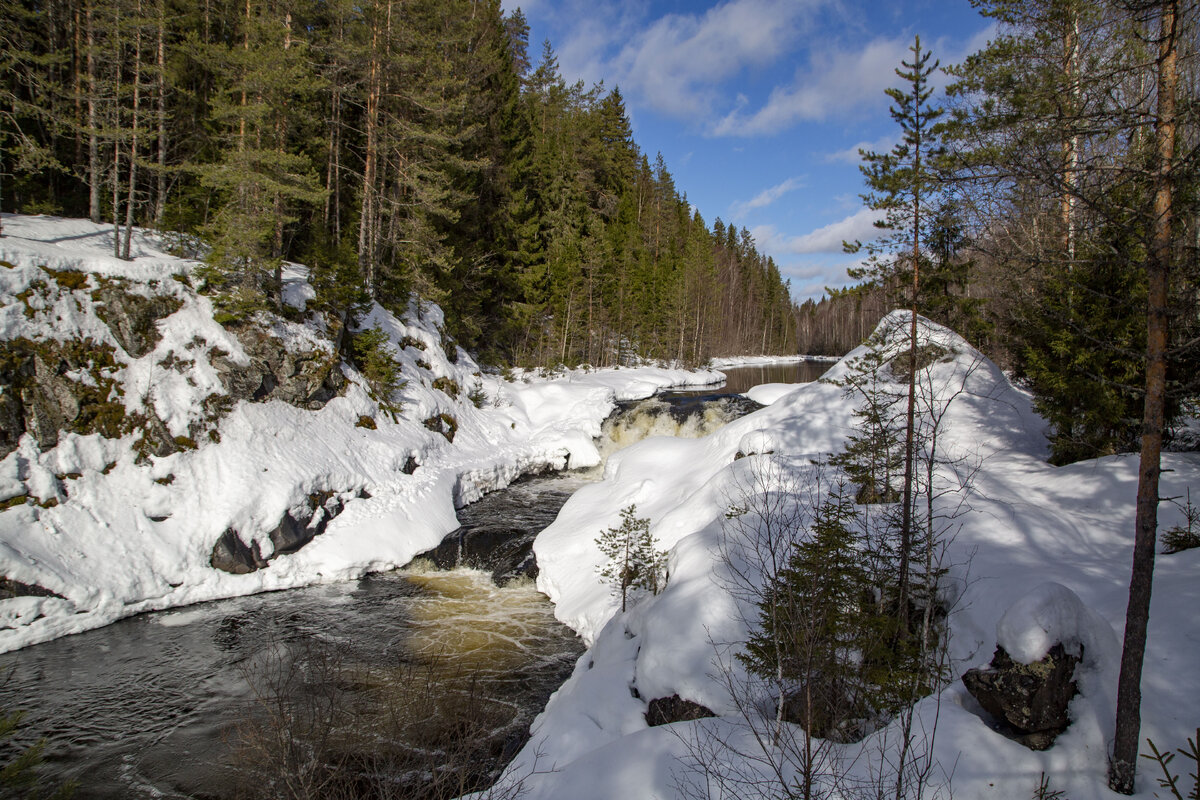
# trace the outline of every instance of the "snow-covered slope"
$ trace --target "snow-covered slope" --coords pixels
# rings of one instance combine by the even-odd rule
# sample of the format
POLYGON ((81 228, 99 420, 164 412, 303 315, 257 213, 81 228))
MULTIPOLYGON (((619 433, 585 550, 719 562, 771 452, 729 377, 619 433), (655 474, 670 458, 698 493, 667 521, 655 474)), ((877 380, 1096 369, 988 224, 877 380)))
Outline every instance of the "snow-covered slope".
MULTIPOLYGON (((252 360, 245 342, 214 321, 211 302, 190 287, 197 263, 171 256, 157 236, 137 230, 131 262, 111 257, 111 228, 85 221, 5 215, 0 256, 0 347, 19 342, 29 351, 78 345, 92 355, 81 368, 58 378, 102 390, 123 435, 109 439, 96 432, 61 432, 52 446, 26 432, 0 465, 0 574, 19 596, 0 600, 0 651, 95 627, 135 613, 207 600, 351 577, 404 564, 456 527, 455 508, 538 467, 592 466, 599 458, 593 439, 616 401, 645 396, 664 386, 716 382, 718 373, 651 368, 574 372, 509 382, 482 373, 466 352, 444 353, 440 309, 423 304, 399 319, 377 306, 360 325, 383 329, 407 383, 391 398, 402 409, 396 417, 381 407, 353 368, 336 366, 330 345, 311 321, 300 323, 274 318, 263 323, 297 363, 319 366, 323 359, 347 376, 340 394, 305 409, 279 400, 232 402, 226 388, 252 360), (269 534, 289 511, 301 511, 316 498, 340 511, 309 544, 294 553, 276 554, 269 534), (103 286, 119 285, 122 298, 168 298, 151 332, 137 340, 104 319, 103 286), (231 574, 211 566, 214 546, 228 530, 271 563, 247 574, 231 574), (144 429, 157 418, 165 428, 168 454, 147 453, 144 429), (425 426, 442 414, 455 420, 453 439, 425 426)), ((287 302, 300 308, 313 296, 302 267, 291 266, 284 277, 287 302)), ((0 402, 23 391, 9 384, 0 388, 0 402)))
MULTIPOLYGON (((740 669, 725 645, 747 641, 746 617, 721 578, 720 535, 726 511, 749 491, 810 491, 819 473, 811 461, 842 448, 852 421, 852 407, 837 386, 815 382, 769 398, 773 404, 699 440, 647 440, 610 458, 604 481, 581 489, 534 545, 542 571, 538 585, 555 601, 557 616, 580 632, 592 647, 534 725, 534 737, 509 774, 526 776, 532 798, 673 797, 685 772, 688 744, 701 731, 757 751, 729 694, 728 672, 740 669), (621 615, 618 601, 596 575, 602 557, 593 540, 631 503, 652 522, 652 531, 670 551, 670 584, 621 615), (643 716, 649 700, 674 694, 707 705, 722 719, 648 728, 643 716)), ((1051 750, 1036 754, 987 727, 958 679, 917 706, 918 726, 934 730, 935 784, 948 780, 957 799, 1029 797, 1045 771, 1054 787, 1077 799, 1110 796, 1105 784, 1107 747, 1113 733, 1119 633, 1123 627, 1133 527, 1137 456, 1117 456, 1056 468, 1047 464, 1044 423, 998 369, 951 332, 924 322, 921 333, 953 354, 931 368, 930 383, 948 406, 939 434, 941 453, 958 457, 956 470, 975 473, 968 492, 939 499, 944 511, 958 513, 948 555, 951 592, 950 643, 953 676, 988 662, 998 641, 1035 660, 1055 636, 1085 644, 1085 660, 1077 674, 1082 692, 1071 704, 1072 725, 1051 750)), ((1182 746, 1200 722, 1200 626, 1194 614, 1200 602, 1200 550, 1159 558, 1145 672, 1142 734, 1164 747, 1182 746)), ((1200 461, 1195 454, 1164 455, 1163 496, 1175 497, 1200 484, 1200 461)), ((841 750, 860 778, 899 739, 890 727, 841 750)), ((1164 528, 1181 523, 1179 510, 1164 502, 1159 517, 1164 528)), ((1142 763, 1138 796, 1151 798, 1155 784, 1142 763)), ((907 329, 906 315, 896 314, 881 324, 907 329)), ((860 348, 832 369, 829 377, 839 377, 860 348)), ((766 764, 741 763, 749 775, 766 764)))

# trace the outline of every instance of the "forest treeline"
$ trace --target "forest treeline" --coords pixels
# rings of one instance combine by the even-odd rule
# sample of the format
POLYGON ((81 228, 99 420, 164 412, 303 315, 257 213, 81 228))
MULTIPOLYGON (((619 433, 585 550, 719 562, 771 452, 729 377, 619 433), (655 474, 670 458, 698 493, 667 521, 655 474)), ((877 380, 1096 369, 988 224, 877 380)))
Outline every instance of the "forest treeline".
POLYGON ((948 88, 914 104, 911 85, 889 91, 900 141, 890 152, 864 153, 865 203, 887 217, 877 239, 860 247, 869 258, 852 274, 861 284, 799 307, 798 327, 802 351, 841 353, 861 340, 887 308, 909 307, 960 332, 1030 389, 1039 410, 1052 425, 1052 458, 1059 463, 1138 449, 1144 426, 1149 315, 1161 321, 1166 427, 1200 395, 1200 104, 1199 5, 1193 0, 978 0, 976 7, 997 25, 991 42, 960 64, 938 66, 934 52, 925 68, 931 74, 948 73, 948 88), (921 278, 914 299, 914 263, 921 278))
POLYGON ((795 306, 774 262, 759 252, 748 232, 716 220, 709 226, 677 187, 661 155, 651 161, 634 142, 620 90, 565 83, 548 42, 534 65, 528 51, 528 26, 519 10, 505 16, 496 0, 104 0, 0 0, 0 174, 0 208, 79 216, 115 224, 115 254, 128 256, 130 225, 150 226, 207 244, 206 282, 229 319, 282 305, 279 268, 285 259, 310 264, 321 309, 343 327, 372 300, 402 308, 411 290, 444 306, 452 334, 493 361, 527 364, 614 364, 640 357, 698 362, 719 354, 797 352, 795 306))

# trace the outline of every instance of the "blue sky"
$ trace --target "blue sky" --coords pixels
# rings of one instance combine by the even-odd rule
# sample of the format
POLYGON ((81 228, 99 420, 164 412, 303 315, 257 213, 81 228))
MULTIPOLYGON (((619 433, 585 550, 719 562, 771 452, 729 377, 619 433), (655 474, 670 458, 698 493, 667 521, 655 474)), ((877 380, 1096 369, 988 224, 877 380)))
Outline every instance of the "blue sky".
POLYGON ((883 90, 897 82, 894 71, 916 34, 943 64, 956 62, 985 43, 990 25, 964 0, 907 0, 882 4, 846 0, 503 0, 506 11, 520 6, 530 22, 530 57, 536 66, 544 38, 553 42, 564 78, 621 87, 637 141, 651 159, 661 150, 677 184, 710 225, 716 217, 752 231, 760 249, 775 258, 798 301, 822 295, 824 287, 846 285, 846 268, 857 262, 842 252, 841 240, 872 237, 872 213, 862 208, 858 148, 888 149, 896 132, 883 90))

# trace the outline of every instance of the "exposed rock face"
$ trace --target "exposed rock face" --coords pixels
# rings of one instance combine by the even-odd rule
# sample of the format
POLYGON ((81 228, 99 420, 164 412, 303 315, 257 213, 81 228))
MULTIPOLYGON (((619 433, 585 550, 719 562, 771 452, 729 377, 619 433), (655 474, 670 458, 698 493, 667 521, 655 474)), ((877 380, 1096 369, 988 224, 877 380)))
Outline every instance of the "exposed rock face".
POLYGON ((37 341, 20 338, 0 342, 0 459, 12 452, 25 432, 32 434, 42 449, 56 446, 61 431, 68 430, 84 434, 97 432, 110 437, 117 437, 125 432, 125 412, 113 376, 116 369, 113 347, 96 344, 93 340, 37 341))
POLYGON ((965 686, 985 710, 1009 728, 1014 738, 1033 750, 1046 750, 1069 723, 1067 707, 1078 690, 1073 678, 1075 668, 1082 657, 1066 653, 1061 644, 1055 644, 1042 660, 1026 665, 1015 662, 1002 647, 998 647, 988 668, 970 670, 961 677, 965 686))
POLYGON ((63 599, 59 594, 36 584, 28 584, 13 580, 5 576, 0 576, 0 600, 23 596, 52 597, 63 599))
MULTIPOLYGON (((234 574, 245 574, 267 566, 273 558, 279 555, 296 552, 325 530, 330 521, 344 510, 345 500, 330 491, 311 494, 302 507, 292 509, 285 513, 277 526, 268 533, 273 549, 272 555, 265 557, 261 554, 257 540, 247 545, 234 528, 226 529, 214 546, 210 559, 211 567, 234 574)), ((364 490, 355 495, 360 498, 370 497, 364 490)))
POLYGON ((100 287, 91 294, 97 302, 96 313, 106 324, 119 344, 131 357, 140 358, 155 348, 161 339, 156 322, 174 313, 182 306, 182 301, 170 295, 156 295, 148 297, 127 291, 120 281, 103 280, 100 287))
POLYGON ((782 720, 798 725, 814 736, 836 742, 845 743, 860 741, 867 733, 865 722, 871 717, 871 710, 856 692, 849 692, 839 681, 819 678, 812 683, 812 691, 807 691, 805 684, 785 694, 782 712, 782 720))
POLYGON ((344 389, 346 381, 335 355, 324 351, 289 351, 281 340, 256 327, 243 326, 233 330, 250 359, 250 365, 240 365, 229 359, 227 354, 215 348, 210 355, 226 393, 235 400, 257 401, 275 399, 311 409, 319 409, 344 389))
POLYGON ((667 697, 652 699, 645 714, 647 724, 652 727, 683 721, 688 721, 716 716, 711 710, 701 704, 680 698, 678 694, 667 697))

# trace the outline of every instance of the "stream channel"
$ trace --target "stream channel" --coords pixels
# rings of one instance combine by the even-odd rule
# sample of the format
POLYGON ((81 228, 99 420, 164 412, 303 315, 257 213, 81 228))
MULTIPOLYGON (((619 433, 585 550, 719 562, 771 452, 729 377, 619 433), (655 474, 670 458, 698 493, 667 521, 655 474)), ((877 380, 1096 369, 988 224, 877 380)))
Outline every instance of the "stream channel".
MULTIPOLYGON (((18 737, 0 748, 0 766, 11 759, 14 748, 45 739, 43 774, 49 781, 75 780, 79 800, 119 798, 225 798, 285 795, 278 783, 301 775, 314 787, 330 777, 307 767, 315 760, 338 765, 340 774, 359 777, 311 796, 394 796, 371 785, 371 780, 431 784, 400 796, 452 797, 487 783, 527 740, 529 724, 569 674, 584 645, 573 632, 555 620, 551 602, 534 588, 531 544, 576 489, 603 474, 597 469, 525 478, 457 512, 462 528, 403 570, 366 576, 360 580, 217 601, 129 618, 103 628, 0 655, 0 712, 23 711, 18 737), (446 771, 449 763, 470 764, 465 770, 446 771)), ((803 363, 726 369, 729 387, 673 392, 621 405, 607 422, 600 444, 603 455, 651 435, 701 436, 758 406, 733 394, 760 383, 813 381, 828 364, 803 363)))

